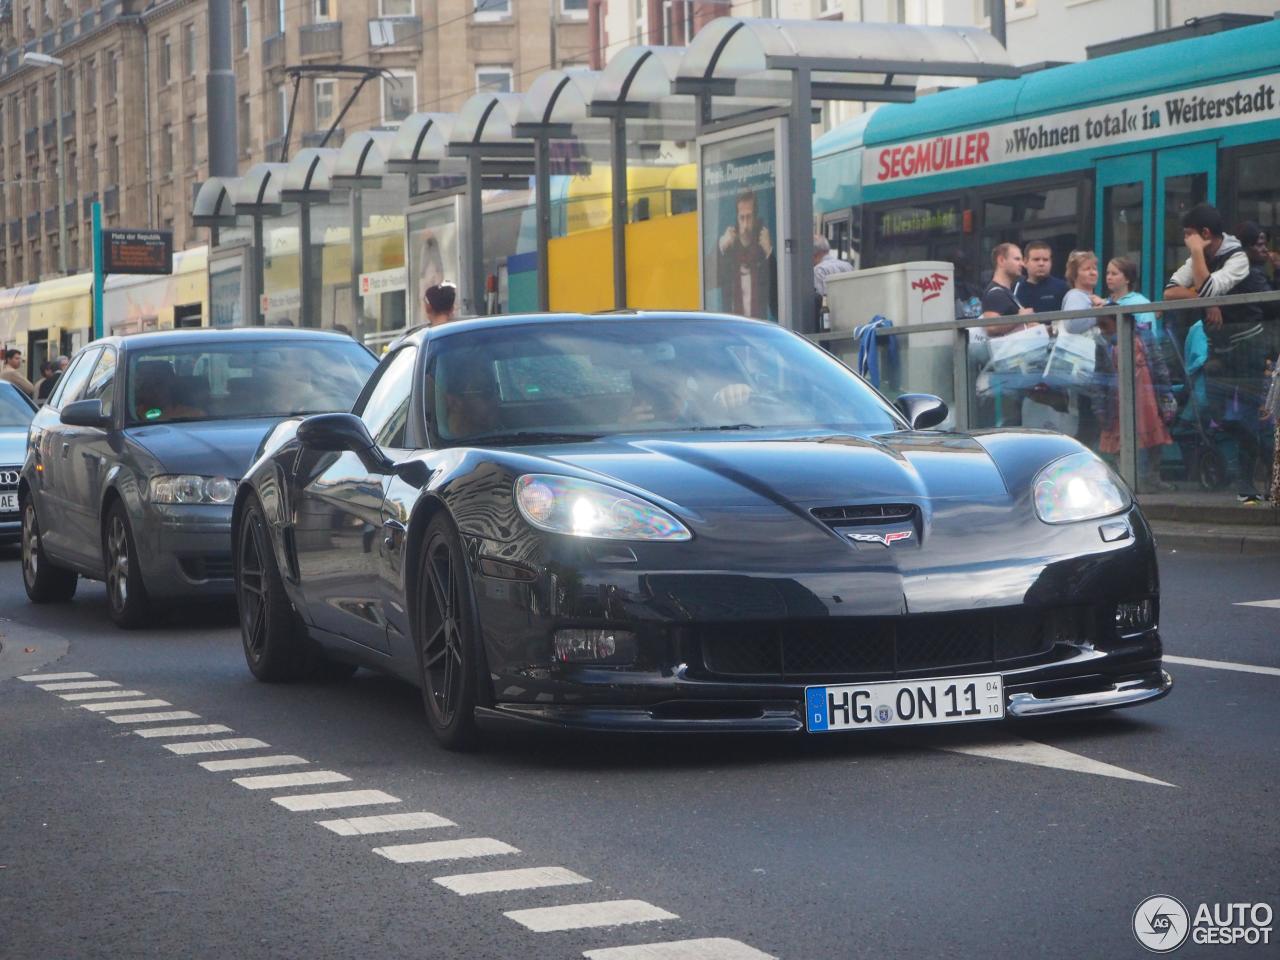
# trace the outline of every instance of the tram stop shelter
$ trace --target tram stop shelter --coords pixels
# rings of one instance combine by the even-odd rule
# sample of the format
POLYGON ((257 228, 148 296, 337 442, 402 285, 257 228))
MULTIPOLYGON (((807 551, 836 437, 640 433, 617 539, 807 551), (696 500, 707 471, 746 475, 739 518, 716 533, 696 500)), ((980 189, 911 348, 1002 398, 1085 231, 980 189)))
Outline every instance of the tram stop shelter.
POLYGON ((1004 49, 990 34, 973 27, 933 27, 855 22, 760 20, 727 17, 714 20, 700 30, 681 57, 672 92, 696 98, 699 184, 700 254, 704 307, 768 316, 804 334, 818 332, 813 283, 813 177, 810 129, 814 101, 910 102, 915 98, 918 77, 1008 78, 1019 75, 1004 49), (755 235, 738 237, 735 219, 738 206, 748 209, 754 204, 755 235), (770 220, 777 229, 764 233, 770 220))

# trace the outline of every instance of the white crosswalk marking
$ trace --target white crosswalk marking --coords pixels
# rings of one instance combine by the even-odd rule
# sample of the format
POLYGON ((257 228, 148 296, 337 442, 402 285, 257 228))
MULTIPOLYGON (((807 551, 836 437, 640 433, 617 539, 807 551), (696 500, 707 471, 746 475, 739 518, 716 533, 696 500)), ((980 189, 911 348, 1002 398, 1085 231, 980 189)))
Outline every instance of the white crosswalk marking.
POLYGON ((599 949, 584 952, 583 956, 589 960, 776 960, 776 958, 738 941, 726 938, 705 938, 599 949))
POLYGON ((1242 602, 1235 603, 1234 605, 1254 607, 1280 609, 1280 599, 1273 599, 1269 600, 1265 600, 1242 602))
POLYGON ((93 680, 47 683, 38 684, 39 689, 53 692, 62 691, 116 688, 120 687, 119 683, 113 681, 93 680))
POLYGON ((465 838, 462 839, 398 845, 374 848, 374 853, 398 863, 409 863, 430 862, 519 853, 518 849, 503 842, 490 838, 465 838))
POLYGON ((406 830, 435 828, 456 826, 454 822, 429 812, 410 812, 375 816, 317 821, 319 825, 339 835, 351 836, 386 833, 406 830))
POLYGON ((96 678, 96 674, 85 672, 66 672, 62 673, 51 673, 26 675, 17 677, 20 681, 31 682, 88 679, 96 678))
POLYGON ((327 793, 273 797, 272 802, 296 812, 388 803, 399 803, 400 799, 378 790, 353 790, 327 793))
POLYGON ((211 772, 221 772, 307 764, 309 761, 301 757, 290 755, 274 755, 244 758, 240 758, 206 761, 200 762, 199 766, 211 772))
POLYGON ((322 770, 297 773, 260 775, 235 778, 233 782, 247 789, 273 789, 345 782, 349 782, 351 778, 335 771, 322 770))
POLYGON ((493 892, 500 892, 589 883, 589 879, 563 867, 553 866, 474 873, 437 877, 434 882, 445 887, 455 893, 465 896, 493 892))
POLYGON ((201 715, 188 711, 173 711, 171 712, 148 713, 120 715, 107 717, 111 722, 123 724, 128 723, 141 723, 162 722, 191 719, 199 719, 201 715))
POLYGON ((180 742, 164 745, 166 749, 178 755, 187 755, 226 752, 270 747, 270 745, 260 740, 249 738, 233 738, 212 740, 180 742))
POLYGON ((199 735, 205 735, 234 732, 230 727, 219 724, 203 724, 199 725, 190 725, 143 729, 133 731, 135 735, 146 738, 154 738, 199 735))
POLYGON ((97 712, 102 712, 120 710, 150 708, 172 706, 170 702, 159 699, 148 699, 144 700, 132 700, 88 703, 80 704, 81 709, 97 712))
POLYGON ((1231 671, 1252 673, 1264 675, 1280 676, 1280 668, 1244 664, 1233 662, 1174 656, 1166 654, 1162 660, 1167 663, 1231 671))
POLYGON ((534 932, 547 932, 677 919, 677 915, 640 900, 617 900, 508 911, 504 914, 534 932))
POLYGON ((1017 739, 997 740, 942 746, 936 749, 968 755, 1030 764, 1070 771, 1111 777, 1155 785, 1171 787, 1175 785, 1151 777, 1038 742, 1017 739))
POLYGON ((149 696, 140 690, 121 690, 113 689, 107 690, 73 693, 67 693, 57 694, 61 699, 71 702, 102 700, 126 697, 144 697, 149 696))

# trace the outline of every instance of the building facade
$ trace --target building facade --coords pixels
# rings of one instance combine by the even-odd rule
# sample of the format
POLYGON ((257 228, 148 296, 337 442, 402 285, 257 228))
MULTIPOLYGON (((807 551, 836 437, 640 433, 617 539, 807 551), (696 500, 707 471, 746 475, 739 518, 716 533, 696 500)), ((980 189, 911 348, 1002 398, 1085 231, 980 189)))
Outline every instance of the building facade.
MULTIPOLYGON (((172 228, 176 250, 205 242, 190 221, 194 193, 209 174, 206 81, 208 58, 207 4, 194 0, 0 0, 0 288, 56 276, 59 265, 57 136, 64 140, 68 272, 84 271, 91 262, 89 218, 91 201, 101 201, 104 226, 172 228), (62 105, 55 104, 55 67, 23 61, 29 51, 62 60, 62 105)), ((308 76, 295 88, 285 69, 297 65, 361 65, 386 71, 363 85, 327 145, 340 146, 343 136, 359 130, 392 128, 413 111, 453 111, 480 87, 520 91, 549 68, 586 64, 590 54, 587 0, 238 0, 232 2, 232 53, 236 81, 239 172, 260 161, 280 159, 292 105, 289 152, 319 144, 360 81, 350 76, 308 76)))

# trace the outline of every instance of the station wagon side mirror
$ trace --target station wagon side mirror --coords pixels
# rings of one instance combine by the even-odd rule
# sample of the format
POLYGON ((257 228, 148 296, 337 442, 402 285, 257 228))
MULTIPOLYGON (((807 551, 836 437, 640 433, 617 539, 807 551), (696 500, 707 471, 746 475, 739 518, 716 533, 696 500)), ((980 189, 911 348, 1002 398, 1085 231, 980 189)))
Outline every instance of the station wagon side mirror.
POLYGON ((353 452, 358 455, 362 463, 371 473, 388 474, 392 472, 394 464, 378 447, 361 418, 349 413, 330 413, 309 416, 300 423, 296 432, 297 440, 309 449, 330 452, 353 452))
POLYGON ((894 401, 895 405, 908 421, 913 429, 927 429, 941 423, 948 415, 948 405, 937 396, 926 394, 903 394, 894 401))
POLYGON ((103 412, 101 399, 89 399, 72 402, 61 409, 59 416, 61 423, 71 426, 91 427, 103 429, 109 429, 112 424, 112 418, 103 412))

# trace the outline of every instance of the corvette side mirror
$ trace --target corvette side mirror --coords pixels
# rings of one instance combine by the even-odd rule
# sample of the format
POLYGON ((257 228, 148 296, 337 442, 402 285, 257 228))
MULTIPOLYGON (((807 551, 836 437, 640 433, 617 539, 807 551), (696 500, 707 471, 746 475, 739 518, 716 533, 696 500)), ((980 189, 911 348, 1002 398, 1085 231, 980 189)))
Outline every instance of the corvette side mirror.
POLYGON ((331 452, 355 452, 363 464, 372 473, 383 474, 391 473, 395 464, 380 451, 361 418, 349 413, 331 413, 309 416, 298 425, 296 436, 299 442, 313 450, 331 452))
POLYGON ((927 429, 940 423, 946 418, 948 411, 947 404, 937 396, 926 394, 903 394, 894 401, 895 405, 908 421, 913 429, 927 429))
POLYGON ((63 407, 59 414, 59 418, 62 423, 71 426, 93 427, 103 429, 109 429, 112 424, 112 418, 103 413, 101 399, 90 399, 70 403, 63 407))

